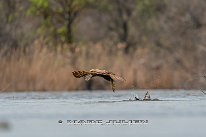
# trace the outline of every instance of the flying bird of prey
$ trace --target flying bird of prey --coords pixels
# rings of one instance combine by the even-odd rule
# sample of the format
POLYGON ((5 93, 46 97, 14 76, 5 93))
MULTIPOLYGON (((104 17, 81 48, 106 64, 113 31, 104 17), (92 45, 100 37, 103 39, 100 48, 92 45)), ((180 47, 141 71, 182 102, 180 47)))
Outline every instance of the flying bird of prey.
POLYGON ((92 69, 88 72, 84 71, 74 71, 72 72, 74 76, 74 77, 78 78, 85 77, 83 78, 87 81, 94 77, 98 76, 104 78, 106 80, 111 82, 111 84, 113 92, 115 91, 115 86, 114 81, 118 81, 117 80, 121 81, 125 81, 125 79, 119 76, 118 76, 111 72, 109 72, 105 70, 96 69, 92 69))

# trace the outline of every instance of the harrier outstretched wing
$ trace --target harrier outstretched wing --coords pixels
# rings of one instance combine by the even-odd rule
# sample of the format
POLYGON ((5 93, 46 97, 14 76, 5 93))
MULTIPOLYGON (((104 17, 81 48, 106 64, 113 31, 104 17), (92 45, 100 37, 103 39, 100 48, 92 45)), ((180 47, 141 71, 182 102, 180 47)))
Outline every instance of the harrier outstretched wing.
POLYGON ((104 70, 96 69, 92 69, 88 72, 84 71, 76 71, 72 72, 75 77, 77 78, 84 77, 84 79, 88 81, 89 80, 93 77, 98 76, 104 78, 106 80, 111 82, 112 90, 115 91, 115 86, 114 81, 118 81, 117 80, 121 81, 125 81, 125 79, 119 76, 118 76, 111 72, 104 70))

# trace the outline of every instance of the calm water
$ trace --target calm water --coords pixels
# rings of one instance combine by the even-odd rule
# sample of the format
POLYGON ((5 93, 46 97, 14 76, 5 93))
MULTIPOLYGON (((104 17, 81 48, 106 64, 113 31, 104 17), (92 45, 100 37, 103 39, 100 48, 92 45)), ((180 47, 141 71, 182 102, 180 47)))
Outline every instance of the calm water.
POLYGON ((200 91, 182 90, 148 90, 152 98, 157 98, 163 101, 125 101, 138 95, 142 99, 147 91, 139 90, 137 91, 116 91, 115 93, 107 91, 94 91, 90 92, 86 91, 70 92, 39 92, 5 93, 0 93, 0 137, 32 137, 43 136, 54 137, 83 136, 87 137, 96 136, 100 137, 111 136, 123 137, 128 136, 143 136, 154 137, 165 136, 170 137, 174 136, 178 137, 183 136, 192 137, 196 136, 201 137, 205 137, 206 133, 206 95, 200 91), (147 120, 149 123, 139 123, 130 125, 126 124, 105 125, 104 123, 110 120, 147 120), (66 121, 69 120, 101 120, 103 124, 75 125, 66 121), (63 123, 57 123, 60 119, 63 123))

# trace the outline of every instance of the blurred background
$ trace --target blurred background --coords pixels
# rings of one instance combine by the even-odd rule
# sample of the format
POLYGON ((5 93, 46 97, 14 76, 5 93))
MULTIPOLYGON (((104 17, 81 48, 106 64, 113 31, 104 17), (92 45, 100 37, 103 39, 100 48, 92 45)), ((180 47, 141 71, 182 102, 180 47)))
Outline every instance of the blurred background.
POLYGON ((200 76, 206 74, 206 0, 126 0, 54 0, 0 0, 0 91, 53 91, 76 90, 110 90, 110 85, 107 81, 97 78, 87 82, 82 79, 78 79, 74 78, 71 72, 74 70, 89 70, 93 68, 105 69, 111 71, 124 77, 127 81, 124 83, 117 84, 117 89, 206 89, 206 80, 200 76))

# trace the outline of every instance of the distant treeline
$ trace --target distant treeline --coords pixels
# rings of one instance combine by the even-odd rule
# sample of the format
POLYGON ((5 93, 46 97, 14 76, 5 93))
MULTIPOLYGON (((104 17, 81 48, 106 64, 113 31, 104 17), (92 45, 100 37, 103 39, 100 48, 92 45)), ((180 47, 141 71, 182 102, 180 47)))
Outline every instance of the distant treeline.
POLYGON ((129 89, 166 88, 177 89, 181 88, 192 89, 206 89, 206 80, 199 76, 206 74, 206 0, 103 0, 1 0, 0 5, 0 91, 24 90, 28 91, 37 90, 65 90, 88 89, 110 89, 106 82, 99 80, 87 83, 83 80, 75 79, 71 76, 71 71, 78 69, 83 70, 88 70, 92 68, 96 68, 105 69, 116 72, 125 77, 128 81, 124 84, 120 85, 119 89, 129 89))

